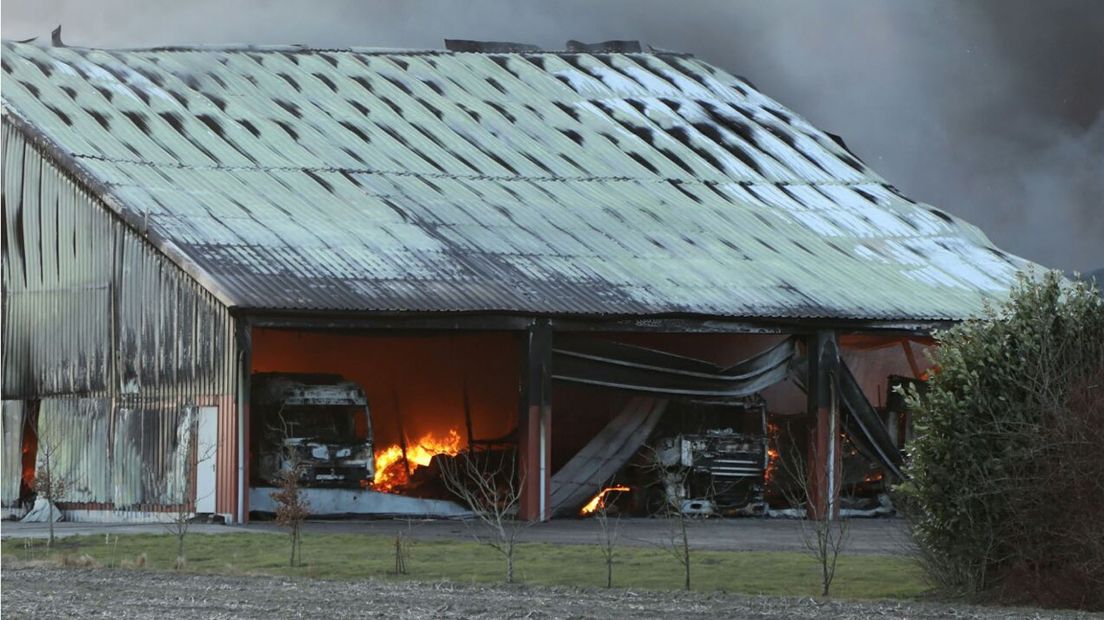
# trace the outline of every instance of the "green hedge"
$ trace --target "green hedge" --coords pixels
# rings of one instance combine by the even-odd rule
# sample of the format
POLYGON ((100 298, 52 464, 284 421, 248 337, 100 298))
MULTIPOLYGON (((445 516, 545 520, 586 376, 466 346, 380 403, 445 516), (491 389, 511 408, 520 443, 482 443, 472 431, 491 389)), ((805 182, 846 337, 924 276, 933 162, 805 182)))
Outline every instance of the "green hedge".
POLYGON ((963 594, 991 594, 1008 601, 1095 608, 1104 606, 1104 418, 1104 302, 1095 289, 1083 283, 1072 283, 1054 271, 1039 277, 1023 276, 1005 304, 937 335, 938 348, 932 360, 936 366, 925 392, 908 394, 916 426, 916 439, 909 445, 908 482, 899 486, 929 578, 944 589, 963 594))

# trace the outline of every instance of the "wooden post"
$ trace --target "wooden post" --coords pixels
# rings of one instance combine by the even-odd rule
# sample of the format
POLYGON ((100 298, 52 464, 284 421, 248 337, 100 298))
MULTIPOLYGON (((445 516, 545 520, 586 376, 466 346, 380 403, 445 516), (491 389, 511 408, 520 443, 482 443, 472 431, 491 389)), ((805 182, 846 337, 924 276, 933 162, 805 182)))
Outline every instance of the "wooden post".
POLYGON ((831 330, 822 330, 807 338, 808 375, 807 380, 807 405, 810 422, 808 461, 809 488, 807 510, 808 517, 816 519, 835 519, 839 517, 839 502, 841 479, 841 426, 839 400, 839 383, 840 363, 837 333, 831 330))
POLYGON ((533 521, 544 521, 550 519, 550 472, 551 455, 550 436, 551 412, 550 399, 552 343, 552 331, 550 322, 546 319, 537 319, 524 335, 520 392, 518 454, 522 485, 520 499, 520 518, 533 521))
POLYGON ((465 377, 463 385, 463 402, 468 449, 471 450, 473 446, 474 438, 473 424, 467 383, 465 377))

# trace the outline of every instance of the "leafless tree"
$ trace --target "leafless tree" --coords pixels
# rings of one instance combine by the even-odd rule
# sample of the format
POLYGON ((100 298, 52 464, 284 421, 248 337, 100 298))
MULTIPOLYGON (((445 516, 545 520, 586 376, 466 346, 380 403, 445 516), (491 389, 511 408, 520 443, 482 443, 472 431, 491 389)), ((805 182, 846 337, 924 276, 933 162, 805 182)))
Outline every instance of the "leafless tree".
POLYGON ((163 474, 153 470, 149 472, 149 485, 157 497, 169 502, 171 507, 170 518, 164 525, 167 532, 177 540, 177 551, 174 569, 183 569, 186 565, 186 538, 191 524, 195 516, 195 504, 206 496, 197 495, 189 502, 190 489, 194 488, 193 465, 213 457, 216 449, 214 445, 200 446, 198 442, 198 418, 190 415, 184 422, 184 431, 176 462, 170 465, 170 471, 163 474))
MULTIPOLYGON (((804 546, 816 561, 820 570, 822 596, 828 596, 835 576, 838 560, 847 542, 849 535, 849 521, 837 515, 829 514, 822 514, 815 517, 806 516, 798 519, 804 546)), ((800 453, 795 454, 781 454, 778 460, 787 484, 778 485, 788 503, 795 508, 805 507, 816 501, 816 497, 805 460, 800 453)), ((823 458, 814 447, 809 456, 814 459, 823 458)))
POLYGON ((599 525, 600 529, 599 538, 599 544, 605 562, 607 575, 606 587, 611 588, 613 584, 613 569, 615 561, 616 550, 620 535, 620 515, 614 515, 612 521, 610 517, 610 502, 604 496, 599 501, 593 513, 593 517, 599 525))
POLYGON ((65 494, 69 486, 68 479, 63 473, 57 471, 57 458, 60 448, 54 432, 44 429, 40 419, 37 431, 37 447, 39 466, 36 470, 33 482, 33 488, 37 495, 47 501, 48 546, 52 547, 55 541, 55 532, 53 514, 57 503, 65 494))
POLYGON ((290 544, 289 566, 295 567, 301 565, 302 525, 310 514, 309 503, 304 496, 301 480, 306 467, 297 445, 287 441, 291 436, 291 432, 281 414, 283 464, 278 476, 277 490, 270 495, 276 504, 275 518, 278 524, 289 530, 290 544))
POLYGON ((691 517, 684 508, 685 493, 692 468, 682 463, 680 453, 676 446, 646 446, 643 450, 646 466, 662 483, 662 496, 658 502, 657 516, 663 517, 668 525, 668 536, 658 545, 676 559, 683 569, 684 589, 689 591, 691 587, 691 576, 692 558, 688 530, 691 517))
POLYGON ((404 575, 408 573, 408 562, 410 555, 410 549, 412 541, 410 535, 410 522, 407 521, 407 531, 397 530, 394 542, 394 574, 399 575, 404 575))
POLYGON ((475 451, 470 449, 452 457, 443 457, 438 459, 442 479, 447 489, 467 505, 481 525, 482 532, 475 534, 477 541, 490 547, 501 555, 505 563, 505 583, 514 583, 514 564, 516 547, 520 532, 529 523, 518 518, 524 474, 518 471, 516 454, 512 450, 502 451, 475 451))

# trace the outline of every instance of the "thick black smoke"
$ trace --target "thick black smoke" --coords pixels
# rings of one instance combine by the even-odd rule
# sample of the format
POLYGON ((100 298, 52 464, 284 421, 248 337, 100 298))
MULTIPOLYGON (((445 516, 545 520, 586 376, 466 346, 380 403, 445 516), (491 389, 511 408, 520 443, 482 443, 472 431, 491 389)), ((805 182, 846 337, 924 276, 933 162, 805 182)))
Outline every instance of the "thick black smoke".
POLYGON ((445 37, 520 41, 561 49, 565 40, 637 39, 657 47, 687 51, 752 80, 758 87, 825 129, 845 136, 850 146, 880 173, 917 199, 936 204, 982 227, 1000 247, 1056 268, 1091 270, 1104 265, 1104 3, 1097 0, 989 0, 968 2, 879 0, 804 1, 720 0, 581 0, 519 2, 507 0, 281 1, 77 0, 7 0, 4 4, 3 37, 12 39, 44 34, 61 22, 68 44, 115 47, 197 43, 303 43, 319 46, 441 47, 445 37))

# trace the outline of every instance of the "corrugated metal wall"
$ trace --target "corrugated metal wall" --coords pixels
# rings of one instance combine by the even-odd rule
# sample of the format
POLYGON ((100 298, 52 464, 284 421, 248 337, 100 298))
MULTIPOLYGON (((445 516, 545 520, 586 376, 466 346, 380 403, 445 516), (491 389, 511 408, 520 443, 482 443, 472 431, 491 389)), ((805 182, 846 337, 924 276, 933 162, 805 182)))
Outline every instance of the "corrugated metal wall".
POLYGON ((6 516, 8 509, 14 507, 18 500, 22 467, 22 435, 25 406, 22 401, 10 401, 4 400, 2 406, 2 447, 3 451, 1 464, 3 475, 0 484, 0 515, 6 516))
POLYGON ((112 507, 116 510, 148 511, 163 506, 172 506, 188 500, 190 462, 193 458, 195 408, 167 403, 146 403, 140 408, 129 406, 113 407, 111 399, 99 398, 43 399, 38 418, 38 466, 42 469, 47 451, 52 449, 51 470, 67 482, 66 501, 74 504, 112 507))
MULTIPOLYGON (((147 511, 172 502, 173 494, 166 491, 177 468, 184 468, 180 449, 192 440, 184 430, 196 405, 215 405, 220 409, 217 511, 231 513, 235 503, 237 349, 234 319, 223 305, 107 210, 105 206, 38 151, 6 120, 3 125, 3 398, 20 400, 41 399, 40 430, 55 429, 64 463, 81 482, 72 485, 67 501, 100 508, 147 511)), ((5 467, 5 491, 11 474, 5 467)))

